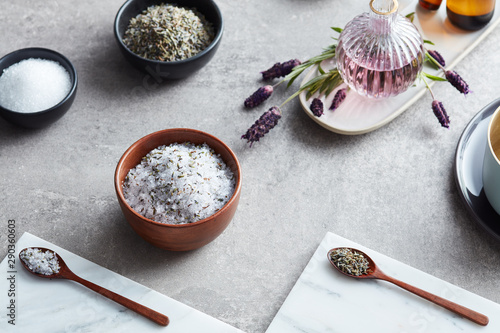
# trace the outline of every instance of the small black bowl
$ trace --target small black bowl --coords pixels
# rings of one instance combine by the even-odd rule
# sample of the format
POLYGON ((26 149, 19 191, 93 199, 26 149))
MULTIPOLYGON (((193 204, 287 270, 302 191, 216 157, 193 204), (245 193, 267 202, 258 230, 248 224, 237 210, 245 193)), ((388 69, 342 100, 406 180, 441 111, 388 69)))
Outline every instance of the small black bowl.
POLYGON ((212 59, 218 48, 223 34, 224 26, 222 15, 219 8, 213 0, 178 0, 171 2, 177 6, 193 9, 194 8, 203 15, 214 26, 214 39, 208 47, 199 53, 187 59, 168 62, 146 59, 130 51, 123 42, 123 38, 129 24, 131 18, 135 17, 151 6, 158 5, 169 2, 166 0, 128 0, 121 7, 116 16, 114 26, 114 31, 115 37, 120 48, 127 61, 140 70, 150 74, 155 79, 161 78, 166 79, 179 79, 184 78, 199 70, 204 66, 212 59))
POLYGON ((13 52, 6 55, 0 59, 0 75, 10 66, 26 59, 36 58, 55 61, 65 68, 70 76, 72 86, 67 96, 56 105, 48 109, 40 111, 27 113, 13 111, 3 107, 0 104, 0 115, 6 120, 16 125, 27 128, 40 128, 45 127, 53 123, 59 119, 68 111, 74 100, 76 93, 78 80, 76 70, 70 61, 66 57, 59 53, 49 49, 41 48, 25 48, 13 52))

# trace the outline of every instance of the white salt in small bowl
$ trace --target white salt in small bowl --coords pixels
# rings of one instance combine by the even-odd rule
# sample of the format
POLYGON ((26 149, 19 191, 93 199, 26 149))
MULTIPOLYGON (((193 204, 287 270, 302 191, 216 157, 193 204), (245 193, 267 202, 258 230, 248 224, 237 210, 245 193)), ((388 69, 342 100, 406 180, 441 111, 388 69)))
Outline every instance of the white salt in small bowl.
MULTIPOLYGON (((6 55, 0 59, 0 79, 4 71, 25 60, 32 59, 37 59, 52 61, 62 66, 69 75, 70 84, 69 91, 62 96, 59 102, 54 105, 41 110, 25 111, 14 110, 0 104, 0 116, 6 120, 16 125, 27 128, 40 128, 48 126, 58 120, 68 111, 74 100, 76 93, 78 80, 76 70, 71 62, 63 55, 53 50, 42 48, 27 48, 18 50, 6 55)), ((9 92, 13 95, 12 99, 19 98, 25 94, 19 88, 9 92)), ((51 82, 48 76, 46 84, 52 84, 58 89, 60 81, 51 82)), ((25 75, 21 79, 30 79, 30 72, 27 71, 21 75, 25 75)))

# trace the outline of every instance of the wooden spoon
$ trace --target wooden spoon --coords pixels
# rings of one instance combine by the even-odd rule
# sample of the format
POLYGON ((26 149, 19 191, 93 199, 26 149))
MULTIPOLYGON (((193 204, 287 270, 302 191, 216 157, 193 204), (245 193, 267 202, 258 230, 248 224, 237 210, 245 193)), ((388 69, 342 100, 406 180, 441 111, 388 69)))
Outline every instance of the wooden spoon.
POLYGON ((329 251, 327 255, 329 261, 338 271, 347 276, 359 279, 381 279, 392 283, 427 300, 443 307, 480 325, 485 326, 487 325, 489 321, 488 317, 465 307, 440 297, 391 277, 382 272, 371 258, 363 252, 356 249, 343 247, 341 248, 334 248, 329 251), (348 249, 354 252, 356 252, 362 255, 367 259, 369 266, 367 273, 358 276, 347 273, 341 270, 336 264, 332 258, 331 253, 340 249, 348 249))
POLYGON ((19 256, 21 264, 31 273, 39 277, 54 279, 67 279, 75 281, 92 290, 126 307, 162 326, 167 326, 169 322, 168 317, 147 307, 142 305, 102 287, 97 285, 78 276, 71 271, 61 257, 55 251, 40 247, 36 247, 44 252, 47 251, 53 252, 57 258, 60 266, 59 272, 50 275, 46 275, 32 271, 26 264, 21 257, 21 253, 26 249, 20 251, 19 256))

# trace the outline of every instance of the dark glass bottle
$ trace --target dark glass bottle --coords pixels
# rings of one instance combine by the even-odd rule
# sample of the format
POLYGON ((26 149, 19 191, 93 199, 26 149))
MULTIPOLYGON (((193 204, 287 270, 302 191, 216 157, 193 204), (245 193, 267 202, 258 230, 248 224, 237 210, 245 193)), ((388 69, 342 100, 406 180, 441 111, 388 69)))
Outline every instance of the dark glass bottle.
POLYGON ((477 30, 482 28, 490 21, 493 16, 495 7, 495 0, 447 0, 447 16, 451 23, 465 30, 477 30))
POLYGON ((422 8, 429 10, 438 10, 442 2, 442 0, 419 0, 419 3, 422 8))

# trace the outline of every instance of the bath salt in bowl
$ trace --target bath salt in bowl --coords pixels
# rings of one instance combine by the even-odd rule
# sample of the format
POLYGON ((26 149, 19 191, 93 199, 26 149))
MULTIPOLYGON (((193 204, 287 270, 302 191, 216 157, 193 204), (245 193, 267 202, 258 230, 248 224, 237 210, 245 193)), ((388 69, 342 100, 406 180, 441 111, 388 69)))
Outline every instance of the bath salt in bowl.
POLYGON ((0 105, 13 111, 26 113, 42 111, 50 108, 56 105, 65 98, 71 88, 71 81, 69 73, 60 64, 55 61, 37 58, 29 58, 12 65, 3 71, 0 77, 0 105))
POLYGON ((58 120, 68 111, 74 100, 76 93, 78 80, 76 70, 70 61, 60 53, 44 48, 25 48, 8 54, 0 59, 0 116, 12 123, 27 128, 41 128, 53 123, 58 120))
POLYGON ((120 206, 125 218, 136 233, 154 246, 173 251, 185 251, 199 248, 211 242, 221 234, 232 220, 239 202, 241 187, 241 169, 238 159, 229 147, 220 140, 210 134, 192 129, 177 128, 164 130, 150 134, 140 139, 127 149, 118 163, 115 173, 115 189, 120 206))
POLYGON ((180 144, 174 143, 167 146, 163 145, 153 150, 144 157, 139 165, 130 170, 123 184, 123 190, 126 201, 134 210, 145 217, 158 222, 174 224, 191 223, 201 220, 210 216, 221 209, 228 201, 234 192, 235 184, 234 175, 221 158, 206 143, 199 145, 187 142, 180 144))

